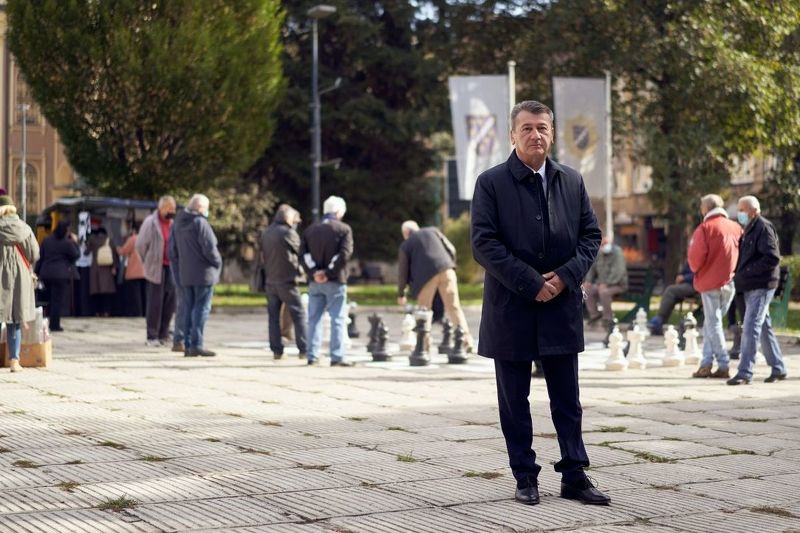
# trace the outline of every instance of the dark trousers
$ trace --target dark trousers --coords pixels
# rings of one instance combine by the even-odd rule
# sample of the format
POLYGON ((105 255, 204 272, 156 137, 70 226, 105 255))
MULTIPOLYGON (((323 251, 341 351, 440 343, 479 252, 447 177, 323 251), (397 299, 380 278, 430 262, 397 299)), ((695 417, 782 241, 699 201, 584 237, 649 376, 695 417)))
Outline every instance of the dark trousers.
MULTIPOLYGON (((589 461, 582 438, 582 409, 579 398, 577 354, 541 357, 541 362, 549 395, 551 416, 556 430, 562 459, 555 464, 555 471, 561 473, 564 481, 570 483, 584 478, 583 468, 589 467, 589 461)), ((501 426, 506 443, 512 472, 518 483, 530 478, 536 481, 541 468, 536 462, 536 454, 532 447, 533 437, 533 426, 529 402, 532 361, 511 361, 495 360, 496 378, 501 426)))
POLYGON ((71 283, 67 280, 49 280, 44 283, 47 295, 49 327, 53 331, 57 331, 61 330, 61 317, 64 311, 64 307, 68 299, 68 293, 71 283))
POLYGON ((686 298, 700 296, 690 283, 681 283, 677 284, 669 285, 663 292, 660 306, 658 314, 662 324, 667 325, 674 308, 678 302, 686 298))
POLYGON ((162 280, 160 284, 155 284, 148 281, 147 283, 146 298, 147 302, 146 312, 147 340, 169 340, 169 325, 175 310, 175 288, 171 271, 169 266, 164 266, 162 273, 162 280))
POLYGON ((745 303, 744 292, 736 292, 735 295, 733 304, 729 307, 727 315, 728 327, 739 325, 743 322, 746 307, 745 303))
POLYGON ((275 354, 283 354, 283 346, 281 338, 280 317, 282 304, 286 305, 292 318, 294 326, 296 344, 301 355, 307 353, 307 319, 298 289, 294 284, 268 284, 266 286, 266 294, 268 305, 268 322, 270 349, 275 354))

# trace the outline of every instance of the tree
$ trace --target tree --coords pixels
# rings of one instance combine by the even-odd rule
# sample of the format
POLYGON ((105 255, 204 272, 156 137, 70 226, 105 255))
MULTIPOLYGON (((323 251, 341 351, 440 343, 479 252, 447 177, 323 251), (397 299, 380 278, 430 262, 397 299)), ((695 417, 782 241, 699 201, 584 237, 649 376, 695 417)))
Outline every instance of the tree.
POLYGON ((179 0, 143 2, 136 0, 101 1, 91 0, 8 0, 7 7, 9 22, 9 45, 32 92, 48 121, 57 129, 73 168, 98 192, 129 196, 152 197, 166 192, 200 190, 236 176, 248 168, 268 144, 275 123, 272 115, 284 86, 280 56, 280 29, 283 17, 278 0, 179 0))
MULTIPOLYGON (((322 167, 321 198, 334 194, 344 197, 348 204, 346 221, 353 226, 357 257, 373 259, 396 258, 402 220, 413 218, 424 224, 433 214, 436 203, 428 174, 439 167, 428 139, 441 122, 434 103, 440 100, 447 86, 441 86, 436 61, 424 55, 415 35, 416 9, 405 1, 370 2, 361 0, 352 2, 336 1, 336 15, 319 22, 320 62, 320 88, 324 89, 340 76, 343 81, 341 88, 322 95, 322 138, 323 160, 341 158, 340 168, 322 167)), ((289 83, 285 103, 279 110, 275 141, 247 175, 254 180, 264 179, 280 201, 294 204, 310 222, 310 107, 311 41, 306 12, 311 2, 284 2, 287 18, 284 33, 284 56, 289 83)))

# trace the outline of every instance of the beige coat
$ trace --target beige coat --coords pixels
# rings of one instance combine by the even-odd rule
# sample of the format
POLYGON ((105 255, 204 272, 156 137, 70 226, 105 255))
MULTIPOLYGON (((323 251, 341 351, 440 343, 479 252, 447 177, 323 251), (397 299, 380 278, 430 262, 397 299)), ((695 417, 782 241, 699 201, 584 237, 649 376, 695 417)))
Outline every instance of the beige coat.
POLYGON ((35 299, 33 277, 25 264, 17 247, 18 244, 30 265, 34 265, 39 257, 39 246, 30 227, 15 215, 0 218, 0 322, 9 323, 18 323, 29 322, 35 318, 35 299))
POLYGON ((159 214, 157 209, 151 215, 147 216, 141 225, 135 245, 135 249, 141 258, 144 266, 144 278, 148 281, 154 284, 161 284, 162 279, 164 252, 164 241, 159 220, 159 214))

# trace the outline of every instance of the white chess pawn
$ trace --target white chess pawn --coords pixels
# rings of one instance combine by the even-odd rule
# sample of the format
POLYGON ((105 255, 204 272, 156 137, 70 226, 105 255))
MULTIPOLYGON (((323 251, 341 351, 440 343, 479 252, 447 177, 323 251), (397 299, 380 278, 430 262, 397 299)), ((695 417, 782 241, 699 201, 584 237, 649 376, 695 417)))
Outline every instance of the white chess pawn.
POLYGON ((404 351, 413 350, 416 344, 416 335, 414 331, 416 324, 413 313, 406 313, 402 323, 402 329, 400 349, 404 351))
POLYGON ((641 332, 644 333, 645 337, 649 336, 649 330, 647 326, 647 314, 644 308, 640 307, 637 312, 635 316, 635 324, 639 327, 641 332))
POLYGON ((632 330, 627 333, 627 335, 630 345, 628 353, 628 359, 629 367, 633 369, 646 369, 646 361, 643 352, 643 344, 645 339, 645 335, 638 325, 635 325, 632 330))
POLYGON ((606 370, 617 371, 621 371, 627 369, 628 363, 624 356, 622 346, 623 336, 620 332, 618 327, 615 326, 613 331, 609 336, 609 346, 610 352, 609 357, 605 364, 606 370))
POLYGON ((685 361, 687 365, 694 365, 699 363, 700 359, 700 354, 697 340, 699 333, 696 328, 691 328, 684 331, 685 347, 685 361))
POLYGON ((677 330, 670 323, 664 333, 665 355, 663 361, 663 366, 667 367, 676 366, 682 366, 684 363, 684 355, 678 350, 679 336, 677 330))

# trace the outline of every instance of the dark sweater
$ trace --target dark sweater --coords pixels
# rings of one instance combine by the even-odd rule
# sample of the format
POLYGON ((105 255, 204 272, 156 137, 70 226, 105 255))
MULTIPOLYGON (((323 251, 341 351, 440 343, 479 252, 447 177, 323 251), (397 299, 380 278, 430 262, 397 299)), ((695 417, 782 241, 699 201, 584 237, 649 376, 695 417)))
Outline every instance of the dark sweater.
POLYGON ((429 280, 442 271, 455 268, 455 259, 456 251, 453 245, 437 228, 427 227, 414 232, 400 245, 398 263, 398 292, 400 296, 404 295, 406 285, 410 283, 412 296, 416 297, 422 288, 429 280))
POLYGON ((40 278, 44 281, 61 281, 74 279, 75 271, 75 262, 80 256, 80 250, 78 244, 66 237, 59 239, 55 235, 51 235, 43 241, 40 251, 40 259, 36 265, 35 270, 40 278))
POLYGON ((746 291, 760 289, 777 288, 779 279, 779 269, 780 257, 777 234, 771 222, 759 215, 749 222, 740 240, 739 249, 739 255, 734 280, 736 291, 746 291))
POLYGON ((303 234, 300 253, 301 264, 308 274, 310 281, 316 271, 324 271, 329 281, 341 283, 346 283, 348 276, 346 265, 353 252, 353 236, 350 226, 334 218, 327 217, 321 222, 313 224, 306 229, 303 234))

